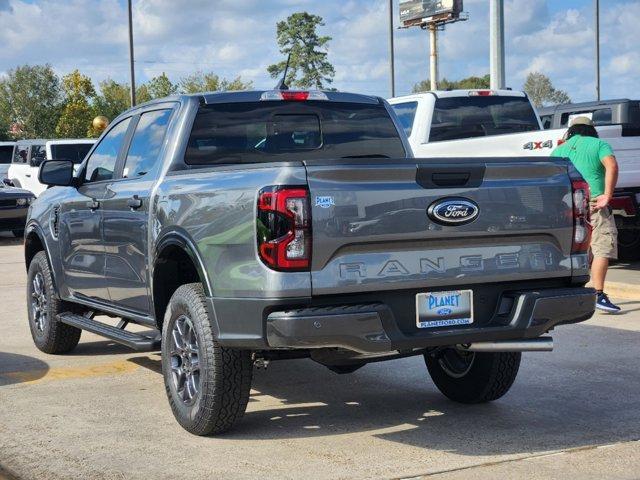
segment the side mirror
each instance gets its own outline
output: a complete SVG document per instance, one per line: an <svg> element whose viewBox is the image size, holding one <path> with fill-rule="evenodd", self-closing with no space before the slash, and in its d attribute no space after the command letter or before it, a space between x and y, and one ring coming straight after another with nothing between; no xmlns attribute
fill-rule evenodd
<svg viewBox="0 0 640 480"><path fill-rule="evenodd" d="M72 161L68 160L49 160L43 162L40 166L38 178L40 182L49 186L72 186L75 184L74 173L74 165Z"/></svg>

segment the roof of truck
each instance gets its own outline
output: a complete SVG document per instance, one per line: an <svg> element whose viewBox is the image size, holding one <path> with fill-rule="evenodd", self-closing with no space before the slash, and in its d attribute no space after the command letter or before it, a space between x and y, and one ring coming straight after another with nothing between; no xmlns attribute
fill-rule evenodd
<svg viewBox="0 0 640 480"><path fill-rule="evenodd" d="M525 93L521 91L511 90L472 89L458 89L456 90L440 90L421 92L399 97L395 97L388 100L391 103L396 103L399 101L406 101L412 99L416 99L431 95L437 98L468 97L472 96L474 92L491 92L491 95L486 95L489 96L516 97L526 97Z"/></svg>
<svg viewBox="0 0 640 480"><path fill-rule="evenodd" d="M48 140L46 143L49 145L72 144L92 144L96 142L96 139L86 138L84 139L62 139Z"/></svg>
<svg viewBox="0 0 640 480"><path fill-rule="evenodd" d="M568 103L539 108L538 110L540 114L549 114L553 113L558 110L562 110L566 109L569 110L579 108L588 108L602 106L608 106L616 104L629 103L627 102L639 101L626 98L621 99L617 99L596 101L586 102Z"/></svg>
<svg viewBox="0 0 640 480"><path fill-rule="evenodd" d="M21 145L25 145L41 144L43 145L49 140L40 138L38 139L29 139L17 140L16 143Z"/></svg>
<svg viewBox="0 0 640 480"><path fill-rule="evenodd" d="M203 92L199 93L176 95L156 99L138 105L134 108L139 108L154 104L175 101L179 101L186 98L196 98L205 104L268 101L262 99L263 94L270 92L320 92L326 96L326 101L330 101L354 103L377 104L382 100L380 97L346 92L328 91L323 90L303 89L279 90L274 89L270 90L234 91Z"/></svg>

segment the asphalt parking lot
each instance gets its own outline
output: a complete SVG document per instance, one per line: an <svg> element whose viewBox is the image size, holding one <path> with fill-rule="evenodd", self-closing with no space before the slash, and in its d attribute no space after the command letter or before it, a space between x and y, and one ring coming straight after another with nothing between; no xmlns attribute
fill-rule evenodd
<svg viewBox="0 0 640 480"><path fill-rule="evenodd" d="M159 355L133 352L85 332L78 348L69 356L45 356L33 346L28 329L24 295L25 275L20 242L2 235L0 247L0 478L48 479L75 478L109 479L214 478L400 478L432 475L436 478L637 478L640 465L640 302L623 300L624 313L617 316L598 315L584 324L562 327L552 334L557 343L554 353L525 353L520 375L510 393L497 403L465 407L445 400L431 383L421 357L369 365L351 375L339 376L307 360L272 363L267 370L256 371L247 415L236 430L219 438L195 438L181 429L172 417L163 389Z"/></svg>

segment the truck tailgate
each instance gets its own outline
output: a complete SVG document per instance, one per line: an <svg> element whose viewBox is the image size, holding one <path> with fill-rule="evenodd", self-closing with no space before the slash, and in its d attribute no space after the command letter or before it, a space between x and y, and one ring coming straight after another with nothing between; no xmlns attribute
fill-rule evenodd
<svg viewBox="0 0 640 480"><path fill-rule="evenodd" d="M573 231L571 185L566 161L534 158L396 159L387 158L305 162L311 198L313 236L312 295L465 285L469 284L571 276L571 246ZM477 207L477 217L465 224L449 225L426 211L449 199Z"/></svg>

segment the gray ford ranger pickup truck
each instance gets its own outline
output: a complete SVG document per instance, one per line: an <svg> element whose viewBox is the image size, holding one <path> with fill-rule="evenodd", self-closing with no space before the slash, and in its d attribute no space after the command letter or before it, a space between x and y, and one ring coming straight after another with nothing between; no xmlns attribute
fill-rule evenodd
<svg viewBox="0 0 640 480"><path fill-rule="evenodd" d="M30 208L25 243L29 324L37 348L56 355L73 350L85 329L139 350L160 349L166 392L177 421L189 432L202 435L227 431L242 417L249 399L253 367L276 359L310 358L341 374L352 372L369 362L422 354L434 384L450 399L465 403L489 402L506 394L516 377L522 351L551 350L552 338L541 336L558 325L588 320L594 310L594 290L583 287L588 280L588 189L567 160L531 158L413 159L404 134L388 104L380 98L337 92L268 91L217 93L170 97L135 107L113 120L75 174L73 162L61 159L44 162L38 176L49 187ZM131 322L152 328L126 330Z"/></svg>

